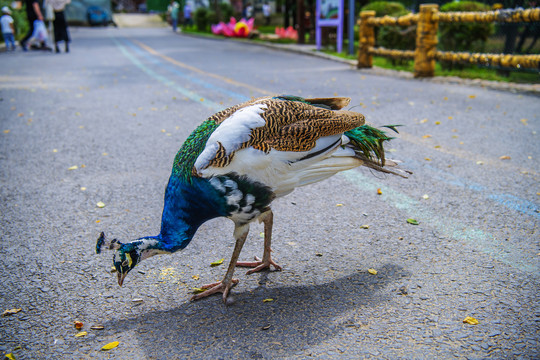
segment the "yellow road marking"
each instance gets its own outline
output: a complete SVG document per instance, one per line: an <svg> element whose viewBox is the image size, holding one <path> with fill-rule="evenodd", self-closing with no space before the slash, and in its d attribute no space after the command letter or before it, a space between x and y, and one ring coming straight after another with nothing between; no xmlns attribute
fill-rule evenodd
<svg viewBox="0 0 540 360"><path fill-rule="evenodd" d="M237 81L217 74L211 73L181 62L161 53L141 42L135 39L130 39L135 43L145 50L154 55L158 56L167 61L175 65L189 70L204 75L226 82L226 83L241 87L246 88L252 91L265 95L273 95L275 94L266 90L255 87L248 84Z"/></svg>

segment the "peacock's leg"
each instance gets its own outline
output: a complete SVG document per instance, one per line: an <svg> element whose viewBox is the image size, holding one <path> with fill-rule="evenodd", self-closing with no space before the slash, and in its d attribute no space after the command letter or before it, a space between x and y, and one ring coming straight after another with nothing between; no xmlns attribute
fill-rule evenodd
<svg viewBox="0 0 540 360"><path fill-rule="evenodd" d="M237 262L236 266L249 267L254 267L246 273L249 274L254 273L270 267L271 264L277 270L282 270L282 267L277 264L272 260L271 255L271 242L273 222L273 213L270 209L261 215L259 219L262 222L264 222L264 251L262 260L256 256L255 259L257 261L249 262Z"/></svg>
<svg viewBox="0 0 540 360"><path fill-rule="evenodd" d="M248 234L249 230L249 223L241 226L236 225L234 233L236 240L235 246L228 268L226 275L222 281L210 284L203 285L202 288L209 289L199 294L193 296L190 300L193 301L213 294L217 292L223 293L223 301L226 302L228 294L233 285L237 284L240 281L237 279L233 279L234 270L239 256Z"/></svg>

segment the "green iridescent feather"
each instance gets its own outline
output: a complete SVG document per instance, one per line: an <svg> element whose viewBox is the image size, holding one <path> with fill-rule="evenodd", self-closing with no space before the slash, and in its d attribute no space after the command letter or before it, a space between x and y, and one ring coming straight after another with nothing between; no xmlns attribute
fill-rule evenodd
<svg viewBox="0 0 540 360"><path fill-rule="evenodd" d="M208 119L195 129L186 140L179 150L175 158L172 171L172 176L180 177L187 182L191 182L192 170L197 159L197 158L204 149L207 141L210 136L219 125L212 119Z"/></svg>
<svg viewBox="0 0 540 360"><path fill-rule="evenodd" d="M394 138L387 136L385 132L368 125L364 125L346 132L344 133L366 158L373 161L375 159L379 162L382 167L385 163L384 147L383 143ZM396 127L397 125L387 125L385 127L397 132Z"/></svg>

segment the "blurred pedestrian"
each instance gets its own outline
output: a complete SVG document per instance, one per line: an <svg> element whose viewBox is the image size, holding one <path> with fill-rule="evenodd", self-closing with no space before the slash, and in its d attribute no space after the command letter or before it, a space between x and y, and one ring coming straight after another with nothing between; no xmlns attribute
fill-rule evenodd
<svg viewBox="0 0 540 360"><path fill-rule="evenodd" d="M252 16L253 18L253 7L251 3L249 2L246 7L244 13L245 11L245 17L248 21Z"/></svg>
<svg viewBox="0 0 540 360"><path fill-rule="evenodd" d="M187 1L183 9L184 25L185 26L192 26L193 24L192 15L192 11L191 7Z"/></svg>
<svg viewBox="0 0 540 360"><path fill-rule="evenodd" d="M65 17L64 11L65 7L71 0L45 0L45 4L49 5L53 8L54 12L54 18L53 22L54 32L55 52L60 54L58 43L64 40L65 46L65 52L68 53L69 51L69 44L70 40L67 23Z"/></svg>
<svg viewBox="0 0 540 360"><path fill-rule="evenodd" d="M266 0L262 6L262 10L266 25L270 25L270 24L271 16L270 18L271 12L271 8L267 1Z"/></svg>
<svg viewBox="0 0 540 360"><path fill-rule="evenodd" d="M176 1L173 0L169 6L169 10L168 8L171 18L171 20L173 32L176 32L177 30L178 21L179 9L180 6L179 5Z"/></svg>
<svg viewBox="0 0 540 360"><path fill-rule="evenodd" d="M37 47L46 50L52 50L46 44L46 36L44 39L41 30L44 26L44 18L40 6L39 0L25 0L27 17L29 26L29 30L25 37L21 40L20 44L24 51L28 50L27 42L32 38L37 38L41 43L41 47Z"/></svg>
<svg viewBox="0 0 540 360"><path fill-rule="evenodd" d="M11 10L7 6L3 6L1 10L3 15L0 18L0 23L3 36L6 46L6 50L10 51L10 44L11 46L11 50L15 50L15 41L14 37L15 31L13 18L11 16Z"/></svg>

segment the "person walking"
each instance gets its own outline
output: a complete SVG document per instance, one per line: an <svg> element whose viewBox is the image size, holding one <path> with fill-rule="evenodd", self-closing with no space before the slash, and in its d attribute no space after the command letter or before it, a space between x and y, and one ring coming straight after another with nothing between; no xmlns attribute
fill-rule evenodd
<svg viewBox="0 0 540 360"><path fill-rule="evenodd" d="M15 42L14 35L15 31L13 18L11 16L11 10L7 6L3 6L1 10L3 14L0 18L0 23L3 36L6 46L6 50L10 51L10 44L11 46L11 50L15 50Z"/></svg>
<svg viewBox="0 0 540 360"><path fill-rule="evenodd" d="M49 5L53 8L54 12L54 18L53 22L54 32L55 52L60 54L58 43L64 40L65 46L65 52L68 53L69 51L69 44L70 40L67 23L65 17L64 11L65 7L71 0L45 0L45 3Z"/></svg>
<svg viewBox="0 0 540 360"><path fill-rule="evenodd" d="M171 0L171 5L169 6L169 10L171 18L173 32L175 32L176 34L178 22L179 9L180 7L178 3L174 0L172 2Z"/></svg>
<svg viewBox="0 0 540 360"><path fill-rule="evenodd" d="M183 9L184 25L185 26L193 26L192 15L192 11L191 7L187 1Z"/></svg>
<svg viewBox="0 0 540 360"><path fill-rule="evenodd" d="M28 33L26 35L21 41L20 44L24 51L28 51L27 42L34 34L35 21L37 20L43 22L44 18L41 10L40 5L38 0L25 0L26 7L26 11L29 27Z"/></svg>
<svg viewBox="0 0 540 360"><path fill-rule="evenodd" d="M265 21L265 25L270 25L271 15L271 8L267 1L266 0L262 6L262 10Z"/></svg>

